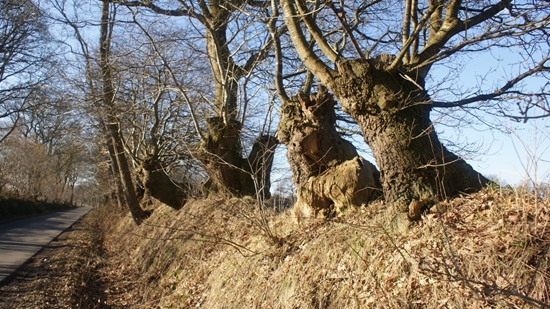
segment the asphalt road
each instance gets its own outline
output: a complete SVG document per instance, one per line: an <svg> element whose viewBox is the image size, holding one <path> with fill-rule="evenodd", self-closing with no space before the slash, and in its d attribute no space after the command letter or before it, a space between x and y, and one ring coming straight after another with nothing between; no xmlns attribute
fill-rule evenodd
<svg viewBox="0 0 550 309"><path fill-rule="evenodd" d="M91 208L85 207L77 208L10 222L0 225L0 284L6 279L30 258L85 214L91 210Z"/></svg>

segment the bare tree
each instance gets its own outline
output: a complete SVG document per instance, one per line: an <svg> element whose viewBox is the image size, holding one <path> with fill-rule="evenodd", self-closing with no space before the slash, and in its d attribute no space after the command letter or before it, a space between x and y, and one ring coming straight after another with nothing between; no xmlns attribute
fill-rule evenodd
<svg viewBox="0 0 550 309"><path fill-rule="evenodd" d="M22 114L21 131L25 138L44 146L47 155L52 165L47 172L52 175L50 182L50 195L52 200L64 201L68 191L71 197L69 199L72 204L75 183L85 173L86 165L90 162L87 152L88 146L84 139L82 118L73 105L72 97L63 90L63 81L51 78L48 85L37 88L29 98L29 108Z"/></svg>
<svg viewBox="0 0 550 309"><path fill-rule="evenodd" d="M114 154L113 159L116 159L119 170L121 182L124 189L126 203L129 208L135 223L139 225L145 219L149 216L149 213L141 208L136 192L130 167L126 154L121 133L120 124L116 116L115 91L113 84L111 63L110 60L110 52L112 28L113 25L110 13L110 2L106 0L102 2L101 17L99 54L100 58L99 62L102 76L102 107L105 114L105 125L110 135L110 140Z"/></svg>
<svg viewBox="0 0 550 309"><path fill-rule="evenodd" d="M197 57L188 53L177 44L177 40L153 39L153 31L149 30L145 36L139 31L134 37L130 28L126 27L116 47L114 75L117 91L116 97L119 107L119 117L124 134L126 149L136 164L136 169L141 178L140 182L147 196L153 197L174 208L179 209L184 205L187 199L187 184L185 178L173 180L170 171L179 165L193 162L193 150L200 140L193 124L194 112L187 108L180 89L186 89L186 98L198 98L194 90L204 87L200 78L192 78L202 75L206 69L196 63ZM168 34L168 24L163 28L163 36ZM171 67L179 68L177 72L172 71Z"/></svg>
<svg viewBox="0 0 550 309"><path fill-rule="evenodd" d="M255 4L261 7L266 4L247 1L212 1L208 2L200 0L196 2L176 1L165 3L165 8L149 1L113 1L130 7L144 7L156 13L168 16L190 17L195 22L206 42L201 49L206 54L210 65L214 87L213 106L213 115L208 116L206 128L196 125L198 133L202 141L196 155L203 163L210 178L206 183L208 190L226 192L237 196L254 195L260 192L267 197L269 196L269 178L270 172L265 169L270 168L273 157L273 150L277 143L276 139L264 132L256 139L248 157L244 156L241 136L246 116L247 102L242 103L239 110L239 81L250 75L256 65L267 56L270 43L268 34L261 37L256 33L252 44L247 45L248 50L241 51L238 49L247 43L249 34L244 27L251 22L244 18L257 12ZM243 38L245 42L235 42ZM231 46L236 46L236 50L231 50ZM186 91L180 91L184 96ZM196 104L194 101L187 104ZM207 100L206 95L202 100ZM200 132L204 129L205 133Z"/></svg>
<svg viewBox="0 0 550 309"><path fill-rule="evenodd" d="M108 3L114 10L102 7L102 11L92 11L91 14L102 12L102 21L100 25L101 39L98 54L94 52L94 44L85 36L89 27L95 27L91 16L84 15L86 3L81 1L63 1L51 0L50 4L49 16L60 29L68 30L69 38L62 38L63 42L71 47L68 58L76 58L84 61L71 61L75 66L65 72L67 81L75 90L73 101L80 102L79 108L84 109L94 128L87 128L99 132L95 141L105 147L109 155L110 170L112 174L113 185L119 205L126 204L131 210L137 223L148 214L139 205L144 184L147 193L174 208L180 208L185 202L185 191L167 176L171 164L182 158L173 152L180 141L178 129L173 125L181 120L183 128L187 123L181 116L181 104L175 103L161 72L153 73L158 67L149 54L144 58L138 56L127 58L129 50L138 50L143 46L129 38L121 40L116 36L118 31L124 31L122 22L115 28L115 5ZM143 174L144 179L139 179L136 171ZM152 88L150 80L158 82Z"/></svg>
<svg viewBox="0 0 550 309"><path fill-rule="evenodd" d="M48 36L48 28L41 10L30 0L7 0L0 3L0 56L2 60L0 64L0 142L4 140L15 128L21 118L21 114L29 107L28 97L32 94L35 88L47 78L46 69L50 63L52 51Z"/></svg>
<svg viewBox="0 0 550 309"><path fill-rule="evenodd" d="M548 43L549 3L543 1L515 3L511 1L407 0L403 2L387 1L353 1L327 2L296 0L280 0L285 22L296 50L308 70L324 85L332 91L346 113L359 124L365 140L371 149L381 173L381 181L386 201L399 213L408 213L410 219L419 219L421 211L439 199L450 197L462 192L473 192L489 182L461 158L450 151L441 143L430 119L432 108L465 107L485 104L504 115L524 119L548 115L547 84L539 91L527 91L522 85L528 78L547 73L549 54ZM518 50L525 60L522 69L492 89L476 89L470 93L463 93L457 101L439 101L432 99L426 82L434 65L455 61L460 54L470 55L476 51L500 48L505 46ZM510 109L506 102L518 103L519 108ZM309 43L305 34L305 28L314 44ZM511 115L516 110L519 114Z"/></svg>

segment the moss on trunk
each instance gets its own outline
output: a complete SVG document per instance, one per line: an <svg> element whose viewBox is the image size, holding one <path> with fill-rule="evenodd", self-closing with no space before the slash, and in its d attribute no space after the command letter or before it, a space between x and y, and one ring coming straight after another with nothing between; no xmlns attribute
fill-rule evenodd
<svg viewBox="0 0 550 309"><path fill-rule="evenodd" d="M374 59L338 62L338 67L340 75L333 85L335 95L339 98L343 108L360 126L365 140L371 149L381 173L381 180L386 201L398 212L405 212L409 214L410 219L419 219L422 209L439 200L449 198L463 192L475 192L489 182L461 158L448 150L439 140L430 119L431 100L423 88L423 81L415 80L399 70L391 71L384 70L392 59L391 56L381 56Z"/></svg>

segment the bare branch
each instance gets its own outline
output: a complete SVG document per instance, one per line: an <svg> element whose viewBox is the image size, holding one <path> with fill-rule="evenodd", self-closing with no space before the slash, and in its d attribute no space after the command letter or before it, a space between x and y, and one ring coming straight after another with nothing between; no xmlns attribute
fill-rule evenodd
<svg viewBox="0 0 550 309"><path fill-rule="evenodd" d="M294 1L299 12L300 16L306 25L311 35L320 49L323 53L330 61L335 62L339 56L337 52L332 49L325 39L324 36L315 21L312 17L313 12L308 12L307 9L302 0L294 0Z"/></svg>
<svg viewBox="0 0 550 309"><path fill-rule="evenodd" d="M181 94L182 94L189 108L191 117L197 133L200 136L201 140L206 140L200 129L199 123L192 104L186 92L180 84L176 76L171 67L167 62L158 49L156 44L154 40L147 31L137 20L135 14L133 14L133 20L135 24L139 27L142 32L148 39L153 49L157 56L162 62L164 66L171 76L173 81L177 88L175 89Z"/></svg>
<svg viewBox="0 0 550 309"><path fill-rule="evenodd" d="M333 72L325 63L323 63L319 58L311 49L300 27L299 18L301 17L297 15L294 7L290 0L281 0L281 4L285 18L285 22L288 28L292 40L298 53L301 57L305 65L313 74L321 79L325 83L329 83Z"/></svg>
<svg viewBox="0 0 550 309"><path fill-rule="evenodd" d="M401 63L406 54L409 53L409 49L412 44L416 41L419 34L423 28L426 23L429 19L433 12L429 10L423 15L422 19L418 23L412 34L409 37L400 51L395 59L390 66L388 66L387 70L391 71L397 68Z"/></svg>
<svg viewBox="0 0 550 309"><path fill-rule="evenodd" d="M277 93L282 101L288 101L289 97L287 93L283 84L283 72L282 53L281 46L280 37L277 32L276 26L276 22L279 17L279 11L278 6L276 0L272 0L271 3L272 16L268 24L268 28L272 39L274 43L275 65L275 86Z"/></svg>
<svg viewBox="0 0 550 309"><path fill-rule="evenodd" d="M547 57L540 62L537 66L525 72L510 80L504 85L498 89L491 93L477 95L468 98L453 102L446 102L436 101L432 102L433 107L446 108L456 107L460 107L481 101L485 101L494 100L504 95L517 92L510 91L511 89L523 80L537 73L546 72L550 72L550 66L545 65L550 59L550 57Z"/></svg>
<svg viewBox="0 0 550 309"><path fill-rule="evenodd" d="M364 58L364 55L361 50L346 21L344 8L342 7L338 10L332 2L330 2L332 1L328 2L329 7L331 8L340 22L345 32L349 38L353 45L355 50L359 57L360 58Z"/></svg>
<svg viewBox="0 0 550 309"><path fill-rule="evenodd" d="M408 41L410 36L411 14L412 0L406 0L404 16L403 20L402 39L402 45L404 46L406 45ZM404 61L406 64L409 60L410 58L410 54L408 51L404 56Z"/></svg>
<svg viewBox="0 0 550 309"><path fill-rule="evenodd" d="M201 23L206 24L206 20L204 16L198 13L193 10L188 8L172 9L164 9L154 4L153 1L133 1L115 0L111 0L111 2L123 5L129 7L143 7L147 8L156 13L168 16L187 16L195 18L201 22Z"/></svg>
<svg viewBox="0 0 550 309"><path fill-rule="evenodd" d="M510 0L504 0L500 1L496 4L492 5L477 15L465 21L460 21L458 14L460 7L460 0L453 0L448 5L444 20L436 33L431 33L428 41L421 52L419 53L418 58L415 64L419 66L422 65L423 74L424 76L432 65L423 65L427 61L442 50L447 42L455 35L459 33L475 26L491 18L501 11L509 6ZM437 17L438 8L434 6L429 8L434 13L434 17Z"/></svg>

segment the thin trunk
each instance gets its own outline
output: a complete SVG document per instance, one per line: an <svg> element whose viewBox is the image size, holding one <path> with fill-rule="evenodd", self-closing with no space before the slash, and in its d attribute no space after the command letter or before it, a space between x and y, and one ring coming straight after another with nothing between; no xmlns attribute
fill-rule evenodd
<svg viewBox="0 0 550 309"><path fill-rule="evenodd" d="M109 140L106 144L108 149L109 154L111 163L110 166L113 180L115 184L116 194L117 205L120 210L122 210L126 208L125 202L123 199L124 195L124 191L120 176L120 172L119 168L113 145Z"/></svg>
<svg viewBox="0 0 550 309"><path fill-rule="evenodd" d="M74 197L74 190L75 184L74 182L70 184L71 188L71 191L70 200L69 204L72 205L73 205Z"/></svg>
<svg viewBox="0 0 550 309"><path fill-rule="evenodd" d="M285 102L282 111L282 115L278 131L278 138L288 147L287 156L293 175L293 181L297 187L298 204L300 208L311 208L308 212L316 216L332 216L340 214L347 207L365 204L379 196L380 185L378 169L358 155L354 146L339 135L335 128L336 116L334 111L335 101L325 88L321 86L318 93L308 96L301 94L291 100Z"/></svg>
<svg viewBox="0 0 550 309"><path fill-rule="evenodd" d="M125 153L119 123L115 113L115 102L114 104L115 91L113 87L111 67L109 61L110 54L109 19L109 1L103 0L102 5L99 54L100 52L100 63L103 80L103 104L107 121L106 125L109 133L111 142L119 169L121 182L124 190L126 203L136 224L139 224L151 214L144 211L140 206L133 183L130 168Z"/></svg>

